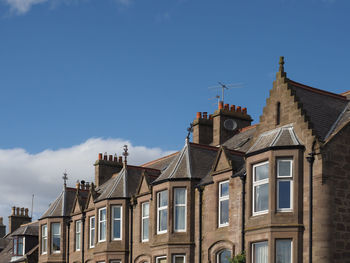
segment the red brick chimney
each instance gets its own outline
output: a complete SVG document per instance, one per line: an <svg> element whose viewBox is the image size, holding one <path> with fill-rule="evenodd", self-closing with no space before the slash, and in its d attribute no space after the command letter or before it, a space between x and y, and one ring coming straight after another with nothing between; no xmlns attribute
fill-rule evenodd
<svg viewBox="0 0 350 263"><path fill-rule="evenodd" d="M9 232L11 233L21 226L23 224L25 224L31 222L31 217L28 216L28 211L30 211L26 208L24 208L14 207L16 206L12 207L12 213L9 217Z"/></svg>
<svg viewBox="0 0 350 263"><path fill-rule="evenodd" d="M99 153L98 158L94 165L95 167L95 184L97 187L99 186L111 178L113 174L117 173L122 169L123 165L117 157L116 154L114 158L113 159L113 155L109 155L109 157L106 152L103 156L102 153Z"/></svg>

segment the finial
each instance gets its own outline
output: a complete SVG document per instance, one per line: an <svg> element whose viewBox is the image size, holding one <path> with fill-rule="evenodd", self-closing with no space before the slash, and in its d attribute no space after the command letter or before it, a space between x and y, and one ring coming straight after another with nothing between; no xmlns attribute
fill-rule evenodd
<svg viewBox="0 0 350 263"><path fill-rule="evenodd" d="M279 66L280 64L279 68L279 72L284 73L284 62L285 64L284 60L284 56L282 56L280 57Z"/></svg>
<svg viewBox="0 0 350 263"><path fill-rule="evenodd" d="M65 169L65 173L64 171L62 179L64 180L64 188L66 188L66 183L68 179L67 173Z"/></svg>
<svg viewBox="0 0 350 263"><path fill-rule="evenodd" d="M190 125L187 129L188 134L187 135L186 140L189 141L190 137L190 135L193 131L193 125L191 122Z"/></svg>
<svg viewBox="0 0 350 263"><path fill-rule="evenodd" d="M129 155L128 150L128 146L126 145L124 145L123 149L124 151L122 155L124 156L124 163L126 166L127 162L127 156Z"/></svg>

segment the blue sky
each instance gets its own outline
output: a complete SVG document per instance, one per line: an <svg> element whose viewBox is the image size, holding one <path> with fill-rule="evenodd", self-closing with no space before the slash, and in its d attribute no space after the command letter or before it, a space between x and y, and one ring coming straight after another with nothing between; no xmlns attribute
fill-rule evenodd
<svg viewBox="0 0 350 263"><path fill-rule="evenodd" d="M0 87L1 91L0 116L1 129L0 148L21 147L32 153L75 145L93 137L107 137L127 139L138 145L155 146L168 150L182 147L186 133L186 128L193 119L197 111L214 111L215 105L208 98L214 97L217 92L207 89L219 81L227 83L243 83L243 88L227 92L226 102L247 107L256 122L261 113L276 71L279 55L286 56L286 70L290 78L323 89L340 92L350 89L348 82L350 51L349 16L350 2L343 0L270 0L266 1L236 0L199 1L195 0L84 0L78 1L22 0L26 5L19 6L20 0L0 0Z"/></svg>
<svg viewBox="0 0 350 263"><path fill-rule="evenodd" d="M169 153L182 147L186 136L186 129L198 111L213 112L216 92L207 88L221 82L228 83L243 83L241 89L233 89L226 93L225 102L246 107L254 120L258 121L278 67L279 56L285 56L287 73L291 79L319 88L339 93L350 89L348 78L350 71L349 0L215 0L0 0L0 122L1 126L0 147L0 216L8 216L12 205L30 207L31 195L35 194L34 218L39 218L62 189L62 172L67 169L69 180L68 184L73 186L77 179L92 181L94 176L93 163L99 152L120 153L124 144L130 145L130 163L142 163Z"/></svg>

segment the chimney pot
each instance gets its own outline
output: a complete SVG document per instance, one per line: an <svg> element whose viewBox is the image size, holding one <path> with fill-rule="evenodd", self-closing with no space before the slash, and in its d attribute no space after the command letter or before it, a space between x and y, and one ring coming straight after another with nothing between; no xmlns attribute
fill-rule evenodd
<svg viewBox="0 0 350 263"><path fill-rule="evenodd" d="M114 156L114 162L117 162L118 160L118 158L116 154Z"/></svg>
<svg viewBox="0 0 350 263"><path fill-rule="evenodd" d="M231 105L231 112L234 112L235 110L235 105Z"/></svg>
<svg viewBox="0 0 350 263"><path fill-rule="evenodd" d="M241 106L237 106L236 112L241 112Z"/></svg>
<svg viewBox="0 0 350 263"><path fill-rule="evenodd" d="M16 207L16 215L19 216L20 214L20 208L18 207Z"/></svg>
<svg viewBox="0 0 350 263"><path fill-rule="evenodd" d="M224 106L225 110L229 110L229 104L225 104Z"/></svg>
<svg viewBox="0 0 350 263"><path fill-rule="evenodd" d="M15 214L16 207L14 205L12 208L12 215L16 215Z"/></svg>
<svg viewBox="0 0 350 263"><path fill-rule="evenodd" d="M218 107L219 109L223 109L223 101L219 101Z"/></svg>
<svg viewBox="0 0 350 263"><path fill-rule="evenodd" d="M213 118L211 113L209 116L210 121L212 118Z"/></svg>
<svg viewBox="0 0 350 263"><path fill-rule="evenodd" d="M202 113L201 112L197 112L196 118L199 119L202 117Z"/></svg>
<svg viewBox="0 0 350 263"><path fill-rule="evenodd" d="M90 189L90 185L89 182L86 182L85 187L86 190L89 190Z"/></svg>
<svg viewBox="0 0 350 263"><path fill-rule="evenodd" d="M243 108L242 110L243 114L247 114L247 108Z"/></svg>
<svg viewBox="0 0 350 263"><path fill-rule="evenodd" d="M109 155L109 161L113 161L113 155Z"/></svg>
<svg viewBox="0 0 350 263"><path fill-rule="evenodd" d="M3 224L3 217L0 217L0 226L4 225Z"/></svg>
<svg viewBox="0 0 350 263"><path fill-rule="evenodd" d="M120 155L118 161L119 159L119 163L122 163L123 161L122 155L121 157Z"/></svg>
<svg viewBox="0 0 350 263"><path fill-rule="evenodd" d="M107 160L107 152L105 152L104 156L104 160L108 161Z"/></svg>
<svg viewBox="0 0 350 263"><path fill-rule="evenodd" d="M76 189L79 189L80 188L80 184L79 179L76 183Z"/></svg>
<svg viewBox="0 0 350 263"><path fill-rule="evenodd" d="M101 153L99 153L98 158L98 160L102 160L103 156L102 158L103 154Z"/></svg>
<svg viewBox="0 0 350 263"><path fill-rule="evenodd" d="M207 112L203 112L203 118L206 119L207 119L208 115L208 113Z"/></svg>
<svg viewBox="0 0 350 263"><path fill-rule="evenodd" d="M24 216L24 208L23 207L20 209L21 213L20 211L21 214L19 215Z"/></svg>
<svg viewBox="0 0 350 263"><path fill-rule="evenodd" d="M25 216L28 217L28 215L29 209L27 208L25 208L24 212L25 210Z"/></svg>

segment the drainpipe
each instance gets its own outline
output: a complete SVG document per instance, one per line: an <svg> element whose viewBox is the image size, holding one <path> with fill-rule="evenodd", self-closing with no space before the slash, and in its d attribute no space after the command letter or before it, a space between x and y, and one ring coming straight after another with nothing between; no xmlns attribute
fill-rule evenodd
<svg viewBox="0 0 350 263"><path fill-rule="evenodd" d="M72 221L69 217L66 222L68 234L67 232L67 250L66 259L66 263L69 263L69 255L70 239L70 225Z"/></svg>
<svg viewBox="0 0 350 263"><path fill-rule="evenodd" d="M82 246L81 244L82 248L82 263L84 263L84 252L85 236L85 223L86 215L84 211L82 214L82 232L81 230L82 234Z"/></svg>
<svg viewBox="0 0 350 263"><path fill-rule="evenodd" d="M135 202L134 198L133 197L130 201L130 207L129 205L130 211L130 255L129 262L132 263L133 263L133 206Z"/></svg>
<svg viewBox="0 0 350 263"><path fill-rule="evenodd" d="M240 177L240 178L242 182L242 207L241 224L242 222L241 231L241 252L243 253L245 250L245 197L246 193L245 189L246 181L246 172L244 172Z"/></svg>
<svg viewBox="0 0 350 263"><path fill-rule="evenodd" d="M315 158L315 154L316 155L314 147L315 147L315 140L312 145L312 151L308 155L306 158L309 163L309 263L312 263L312 240L313 218L313 166Z"/></svg>
<svg viewBox="0 0 350 263"><path fill-rule="evenodd" d="M199 186L201 187L198 187L199 195L199 241L199 246L198 257L199 261L197 262L201 263L202 261L202 200L204 187L203 186Z"/></svg>

